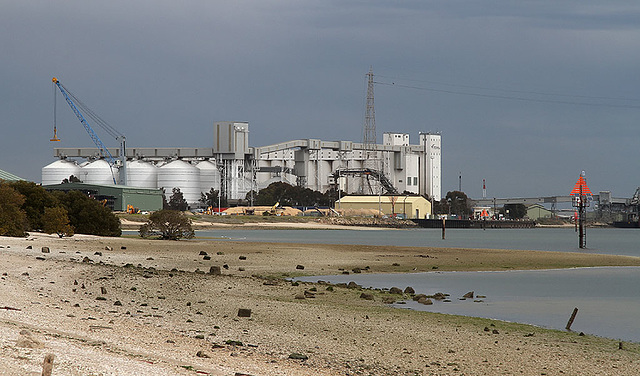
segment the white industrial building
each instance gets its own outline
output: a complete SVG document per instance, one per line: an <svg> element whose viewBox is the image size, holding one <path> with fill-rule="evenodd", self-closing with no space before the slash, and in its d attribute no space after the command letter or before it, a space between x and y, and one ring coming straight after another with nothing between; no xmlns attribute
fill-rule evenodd
<svg viewBox="0 0 640 376"><path fill-rule="evenodd" d="M208 148L179 147L149 148L126 148L126 176L120 176L119 165L112 166L100 157L96 148L55 148L54 153L58 160L42 168L42 185L58 184L64 179L74 175L84 182L99 184L121 184L146 188L163 188L167 197L171 195L173 188L178 186L189 204L197 207L200 193L209 192L211 188L222 191L230 201L244 199L249 191L263 189L276 180L324 192L337 186L346 193L377 194L388 192L426 194L436 200L441 199L441 135L437 133L420 133L418 145L410 145L408 133L384 133L382 144L373 144L367 154L363 144L350 141L326 141L315 139L294 140L272 145L257 147L249 147L249 124L245 122L215 122L213 132L213 146ZM115 158L120 158L120 148L108 149ZM365 155L373 156L373 164L369 157L365 166Z"/></svg>

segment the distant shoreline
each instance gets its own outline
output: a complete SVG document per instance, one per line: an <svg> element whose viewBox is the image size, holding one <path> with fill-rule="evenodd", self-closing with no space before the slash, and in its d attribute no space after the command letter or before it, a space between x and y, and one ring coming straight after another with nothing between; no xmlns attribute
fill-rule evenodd
<svg viewBox="0 0 640 376"><path fill-rule="evenodd" d="M196 218L192 218L192 225L195 230L220 229L294 229L321 230L362 230L366 231L377 230L404 229L419 229L419 226L411 225L405 225L404 222L396 226L391 226L388 222L378 225L375 222L370 220L366 225L357 225L358 221L363 221L365 220L352 219L354 224L347 224L331 223L330 221L314 218L306 218L302 220L298 218L294 221L270 221L266 220L262 221L260 217L249 217L250 221L243 222L240 218L237 222L209 221L203 220ZM144 220L136 221L120 217L121 229L126 230L138 230L140 225L144 224ZM533 228L575 228L574 224L567 223L565 224L536 224ZM594 224L588 224L586 228L616 228L608 224L596 223ZM468 230L476 230L479 228L472 228Z"/></svg>

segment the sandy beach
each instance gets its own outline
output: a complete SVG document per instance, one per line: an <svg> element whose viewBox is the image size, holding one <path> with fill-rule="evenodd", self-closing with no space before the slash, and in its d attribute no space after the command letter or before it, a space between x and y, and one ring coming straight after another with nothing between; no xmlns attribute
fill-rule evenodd
<svg viewBox="0 0 640 376"><path fill-rule="evenodd" d="M77 235L69 239L35 233L27 238L0 238L0 339L0 366L3 375L40 375L45 354L55 355L53 375L504 375L634 375L640 368L640 345L610 340L573 332L546 330L532 326L491 320L394 309L384 302L412 298L408 296L321 284L292 283L284 279L299 275L338 274L358 268L367 273L402 272L440 270L501 270L616 265L640 265L640 258L570 253L308 244L247 243L223 241L164 241ZM251 310L249 317L238 316L240 310Z"/></svg>

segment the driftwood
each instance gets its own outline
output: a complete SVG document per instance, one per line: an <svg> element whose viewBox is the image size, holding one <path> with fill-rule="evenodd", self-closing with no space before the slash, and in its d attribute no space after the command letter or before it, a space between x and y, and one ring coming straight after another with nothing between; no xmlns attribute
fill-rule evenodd
<svg viewBox="0 0 640 376"><path fill-rule="evenodd" d="M2 306L4 307L0 307L0 309L9 310L21 311L21 309L7 306Z"/></svg>
<svg viewBox="0 0 640 376"><path fill-rule="evenodd" d="M577 306L573 311L569 320L566 326L566 330L570 331L571 330L571 326L577 314L578 310Z"/></svg>

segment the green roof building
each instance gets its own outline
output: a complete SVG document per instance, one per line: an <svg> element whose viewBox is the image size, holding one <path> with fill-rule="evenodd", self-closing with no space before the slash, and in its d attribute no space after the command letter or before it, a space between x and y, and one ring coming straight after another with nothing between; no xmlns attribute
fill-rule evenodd
<svg viewBox="0 0 640 376"><path fill-rule="evenodd" d="M70 191L75 190L83 192L89 196L99 201L104 201L106 206L115 211L127 211L127 204L142 211L152 211L161 210L163 206L163 194L162 189L139 188L135 187L119 185L102 185L79 183L62 183L64 184L48 185L42 187L48 190L53 190Z"/></svg>
<svg viewBox="0 0 640 376"><path fill-rule="evenodd" d="M26 180L8 172L1 170L0 171L0 180L11 181L19 181Z"/></svg>

